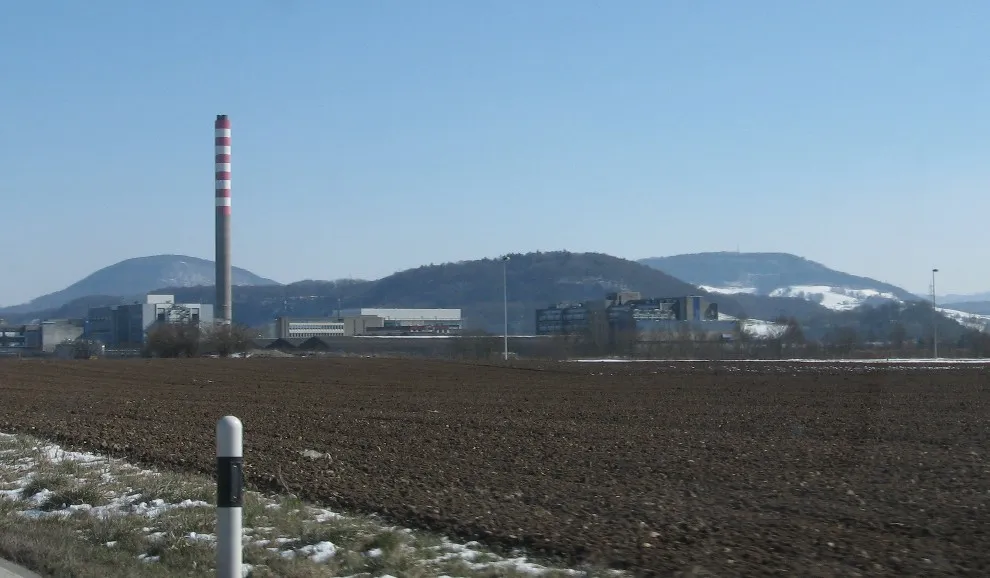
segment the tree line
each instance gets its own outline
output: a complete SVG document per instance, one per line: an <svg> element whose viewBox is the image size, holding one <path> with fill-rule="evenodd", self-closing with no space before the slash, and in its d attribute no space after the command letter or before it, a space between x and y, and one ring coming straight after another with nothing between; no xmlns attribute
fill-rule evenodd
<svg viewBox="0 0 990 578"><path fill-rule="evenodd" d="M197 357L203 355L216 355L222 357L228 357L234 354L248 352L253 346L253 340L258 334L244 326L235 324L218 324L203 326L197 323L158 323L149 328L142 350L142 355L148 357L172 358L185 357Z"/></svg>

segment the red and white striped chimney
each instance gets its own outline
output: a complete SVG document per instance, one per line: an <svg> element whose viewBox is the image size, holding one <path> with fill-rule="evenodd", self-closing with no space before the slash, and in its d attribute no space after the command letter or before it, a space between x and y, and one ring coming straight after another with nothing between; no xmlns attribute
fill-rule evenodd
<svg viewBox="0 0 990 578"><path fill-rule="evenodd" d="M217 321L229 324L232 318L231 259L231 123L226 115L217 115L215 123L215 193L216 229L215 280L216 296L214 316Z"/></svg>

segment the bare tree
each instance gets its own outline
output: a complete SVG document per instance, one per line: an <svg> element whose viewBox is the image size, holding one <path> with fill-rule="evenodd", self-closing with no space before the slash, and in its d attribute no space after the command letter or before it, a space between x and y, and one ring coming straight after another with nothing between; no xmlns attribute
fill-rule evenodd
<svg viewBox="0 0 990 578"><path fill-rule="evenodd" d="M201 333L198 324L186 323L182 324L176 323L157 323L147 331L143 354L150 357L164 357L168 358L183 357L196 357L199 352Z"/></svg>
<svg viewBox="0 0 990 578"><path fill-rule="evenodd" d="M842 355L849 355L856 347L860 341L859 335L855 328L847 326L842 326L830 330L826 336L825 341L835 353Z"/></svg>
<svg viewBox="0 0 990 578"><path fill-rule="evenodd" d="M214 353L221 357L228 357L233 354L246 352L250 348L252 339L257 336L255 332L244 326L232 323L230 324L216 324L208 328L202 337L204 350Z"/></svg>
<svg viewBox="0 0 990 578"><path fill-rule="evenodd" d="M907 331L903 323L899 321L894 323L892 327L891 327L889 339L892 346L895 351L899 352L903 350L905 341L907 337Z"/></svg>

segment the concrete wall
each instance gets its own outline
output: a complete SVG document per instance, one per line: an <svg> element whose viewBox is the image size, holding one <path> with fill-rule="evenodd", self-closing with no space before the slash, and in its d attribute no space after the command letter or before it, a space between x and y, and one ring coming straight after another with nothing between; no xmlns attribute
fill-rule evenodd
<svg viewBox="0 0 990 578"><path fill-rule="evenodd" d="M363 315L344 319L345 325L345 335L354 336L358 336L367 334L369 329L376 328L380 328L384 327L384 320L380 317L372 315Z"/></svg>

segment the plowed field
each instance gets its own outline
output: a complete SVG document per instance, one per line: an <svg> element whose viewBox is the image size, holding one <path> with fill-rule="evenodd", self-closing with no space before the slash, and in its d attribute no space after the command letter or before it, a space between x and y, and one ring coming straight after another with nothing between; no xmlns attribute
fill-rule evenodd
<svg viewBox="0 0 990 578"><path fill-rule="evenodd" d="M171 468L213 472L215 420L228 413L241 417L245 427L245 453L249 483L264 490L289 490L341 509L379 512L399 522L506 547L523 546L548 556L607 564L647 575L851 575L990 575L990 468L986 459L990 413L990 376L984 366L925 368L764 364L555 364L506 367L380 359L9 361L0 363L0 431L33 432L75 447L100 450ZM303 457L303 449L328 453L331 459Z"/></svg>

